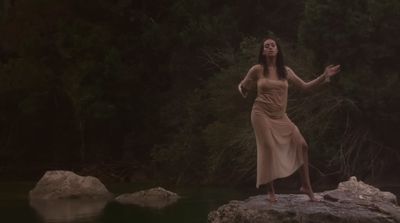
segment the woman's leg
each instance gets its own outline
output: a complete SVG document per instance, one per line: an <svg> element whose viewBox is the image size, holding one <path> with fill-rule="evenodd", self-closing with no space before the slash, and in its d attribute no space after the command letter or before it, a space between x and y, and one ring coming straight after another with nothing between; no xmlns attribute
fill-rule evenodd
<svg viewBox="0 0 400 223"><path fill-rule="evenodd" d="M275 197L275 192L273 184L273 181L271 181L267 187L268 195L268 200L272 202L276 202L277 200L276 195Z"/></svg>
<svg viewBox="0 0 400 223"><path fill-rule="evenodd" d="M308 145L304 143L302 147L302 154L304 163L300 169L300 173L301 181L302 187L301 185L300 191L305 194L308 195L311 201L319 201L314 196L310 180L308 162Z"/></svg>

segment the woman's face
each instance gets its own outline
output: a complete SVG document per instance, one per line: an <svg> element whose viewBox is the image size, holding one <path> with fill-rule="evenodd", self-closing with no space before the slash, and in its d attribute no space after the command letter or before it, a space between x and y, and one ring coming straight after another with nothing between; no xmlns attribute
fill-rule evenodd
<svg viewBox="0 0 400 223"><path fill-rule="evenodd" d="M268 39L264 41L263 50L263 55L271 57L269 56L276 56L278 52L277 46L275 41L271 39Z"/></svg>

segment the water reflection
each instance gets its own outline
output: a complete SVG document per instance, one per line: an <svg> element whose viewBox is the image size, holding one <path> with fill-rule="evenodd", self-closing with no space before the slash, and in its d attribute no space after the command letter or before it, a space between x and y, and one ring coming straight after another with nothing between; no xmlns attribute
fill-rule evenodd
<svg viewBox="0 0 400 223"><path fill-rule="evenodd" d="M103 210L107 203L107 200L90 200L72 199L67 200L30 200L30 206L35 209L42 219L46 222L68 223L73 222L84 220L94 219L101 214Z"/></svg>

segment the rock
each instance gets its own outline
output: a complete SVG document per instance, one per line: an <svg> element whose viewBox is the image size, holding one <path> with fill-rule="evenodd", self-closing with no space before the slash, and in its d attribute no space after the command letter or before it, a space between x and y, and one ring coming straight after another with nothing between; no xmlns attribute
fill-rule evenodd
<svg viewBox="0 0 400 223"><path fill-rule="evenodd" d="M129 194L123 194L115 198L116 201L123 204L131 204L138 205L143 207L158 208L162 208L171 204L175 202L179 199L179 196L175 193L168 191L163 188L159 187L155 188L153 188L148 190L144 190Z"/></svg>
<svg viewBox="0 0 400 223"><path fill-rule="evenodd" d="M328 191L323 194L325 199L338 200L351 200L355 201L362 200L367 200L371 202L380 202L378 201L389 202L397 205L397 200L395 195L389 192L383 192L376 188L361 181L357 181L356 177L353 176L347 181L339 183L338 189L332 191Z"/></svg>
<svg viewBox="0 0 400 223"><path fill-rule="evenodd" d="M78 198L101 199L107 199L113 196L106 188L97 178L89 176L83 177L76 174L70 171L47 171L41 179L39 180L34 189L29 192L29 196L31 200L36 199L50 200L53 199Z"/></svg>
<svg viewBox="0 0 400 223"><path fill-rule="evenodd" d="M274 203L267 201L266 195L262 195L251 197L244 201L231 201L208 214L208 223L259 223L263 222L274 223L288 222L299 223L314 223L318 222L329 223L347 223L351 222L366 223L400 223L400 208L396 203L396 196L389 192L383 192L378 189L359 181L355 177L351 177L349 181L340 183L337 189L320 193L316 193L316 197L324 198L319 202L310 202L308 196L301 194L297 194L277 195L278 201Z"/></svg>

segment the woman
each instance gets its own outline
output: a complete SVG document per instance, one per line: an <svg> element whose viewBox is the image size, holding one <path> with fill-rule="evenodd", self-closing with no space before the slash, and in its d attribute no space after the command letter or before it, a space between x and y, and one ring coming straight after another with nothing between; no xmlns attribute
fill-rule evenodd
<svg viewBox="0 0 400 223"><path fill-rule="evenodd" d="M281 49L277 41L271 37L267 37L262 43L259 53L259 63L251 67L245 77L238 86L239 91L244 98L249 90L257 89L257 96L252 107L251 118L252 125L255 133L257 146L257 189L260 185L269 184L268 191L269 200L273 202L277 201L274 190L273 184L273 180L289 176L300 167L301 185L300 191L308 195L311 201L318 201L314 196L310 181L308 165L308 146L297 127L288 117L286 113L287 100L288 82L298 87L303 90L309 90L328 82L330 78L340 71L340 65L335 66L331 65L327 66L323 74L311 81L305 82L294 73L292 69L284 65L283 57Z"/></svg>

